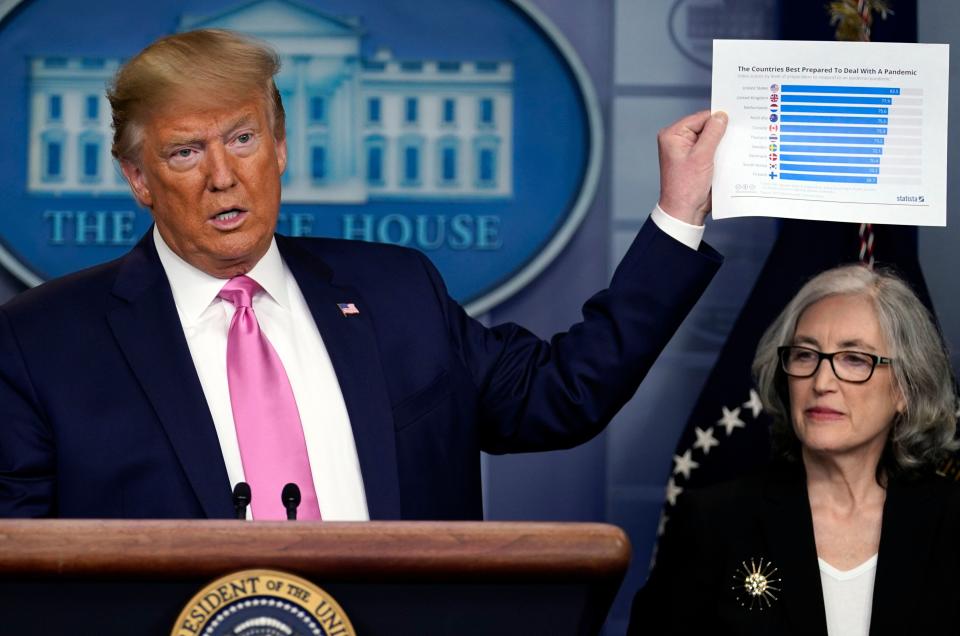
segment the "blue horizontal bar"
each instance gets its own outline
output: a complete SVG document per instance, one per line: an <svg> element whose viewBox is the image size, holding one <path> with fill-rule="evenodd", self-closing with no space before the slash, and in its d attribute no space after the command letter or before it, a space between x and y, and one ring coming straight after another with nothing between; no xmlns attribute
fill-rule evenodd
<svg viewBox="0 0 960 636"><path fill-rule="evenodd" d="M781 152L799 152L822 153L833 153L879 155L883 154L882 148L872 147L823 146L813 145L793 145L788 144L780 146Z"/></svg>
<svg viewBox="0 0 960 636"><path fill-rule="evenodd" d="M880 162L880 157L870 156L859 156L853 157L821 155L804 155L780 154L780 160L784 162L834 163L867 164L878 165Z"/></svg>
<svg viewBox="0 0 960 636"><path fill-rule="evenodd" d="M785 123L823 123L846 124L857 124L888 125L888 118L884 117L855 117L833 116L785 115L784 115L780 119Z"/></svg>
<svg viewBox="0 0 960 636"><path fill-rule="evenodd" d="M893 99L888 97L862 97L839 95L793 95L785 94L780 96L781 102L802 103L864 104L889 105L893 104Z"/></svg>
<svg viewBox="0 0 960 636"><path fill-rule="evenodd" d="M875 167L857 166L839 166L817 165L811 165L787 163L780 163L780 171L820 172L828 172L854 174L879 174L879 168Z"/></svg>
<svg viewBox="0 0 960 636"><path fill-rule="evenodd" d="M786 124L780 126L780 131L785 133L790 132L799 133L797 132L815 133L842 134L886 135L888 131L886 127L861 127L827 126L815 126Z"/></svg>
<svg viewBox="0 0 960 636"><path fill-rule="evenodd" d="M816 175L797 173L781 173L779 176L781 180L792 180L817 182L850 183L877 184L877 177L846 176L840 175Z"/></svg>
<svg viewBox="0 0 960 636"><path fill-rule="evenodd" d="M869 145L884 145L884 139L880 137L831 136L809 135L795 135L789 134L780 136L780 143L803 143L807 142L816 143L839 143Z"/></svg>
<svg viewBox="0 0 960 636"><path fill-rule="evenodd" d="M852 94L893 95L900 95L900 88L886 87L844 86L795 85L781 85L781 93L829 93Z"/></svg>
<svg viewBox="0 0 960 636"><path fill-rule="evenodd" d="M883 107L866 107L813 105L783 104L781 107L781 112L808 113L834 113L851 114L874 115L885 115L889 114L889 108Z"/></svg>

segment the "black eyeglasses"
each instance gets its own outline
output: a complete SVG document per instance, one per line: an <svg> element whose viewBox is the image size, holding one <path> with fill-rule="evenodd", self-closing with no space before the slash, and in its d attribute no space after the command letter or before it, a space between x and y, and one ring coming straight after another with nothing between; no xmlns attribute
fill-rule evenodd
<svg viewBox="0 0 960 636"><path fill-rule="evenodd" d="M818 370L821 361L825 359L829 361L834 374L840 380L852 383L863 383L869 380L878 365L890 365L894 359L862 352L854 351L839 351L831 353L825 353L807 347L797 346L782 346L777 349L783 371L791 377L802 378L812 377Z"/></svg>

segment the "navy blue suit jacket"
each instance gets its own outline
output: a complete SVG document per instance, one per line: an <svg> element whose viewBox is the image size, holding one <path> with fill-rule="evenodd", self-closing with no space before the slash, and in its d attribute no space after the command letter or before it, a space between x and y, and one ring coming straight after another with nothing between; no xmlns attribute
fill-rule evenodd
<svg viewBox="0 0 960 636"><path fill-rule="evenodd" d="M370 515L374 519L481 519L480 451L506 453L571 447L597 435L632 393L719 266L720 257L707 245L696 253L646 222L609 286L584 305L584 321L546 343L513 323L488 329L470 318L448 295L438 273L421 253L398 247L329 239L294 239L277 236L279 251L301 287L331 357L353 428ZM168 282L149 234L122 259L47 283L23 293L0 309L0 517L220 518L233 516L230 488L214 425L182 330ZM343 317L337 303L355 302L360 315Z"/></svg>

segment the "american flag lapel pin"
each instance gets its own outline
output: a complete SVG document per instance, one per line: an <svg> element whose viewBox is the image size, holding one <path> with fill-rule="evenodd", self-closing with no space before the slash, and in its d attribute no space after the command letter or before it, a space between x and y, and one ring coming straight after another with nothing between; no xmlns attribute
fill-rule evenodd
<svg viewBox="0 0 960 636"><path fill-rule="evenodd" d="M360 314L359 310L355 304L356 303L336 303L341 313L344 317L358 315Z"/></svg>

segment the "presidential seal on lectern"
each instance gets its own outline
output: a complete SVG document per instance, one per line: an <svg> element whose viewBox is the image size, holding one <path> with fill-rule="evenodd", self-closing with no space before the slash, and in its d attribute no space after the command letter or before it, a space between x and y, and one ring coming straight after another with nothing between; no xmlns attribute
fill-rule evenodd
<svg viewBox="0 0 960 636"><path fill-rule="evenodd" d="M185 607L177 619L170 636L355 636L355 630L340 605L325 591L306 580L288 573L272 570L256 569L236 572L213 581L197 593Z"/></svg>

